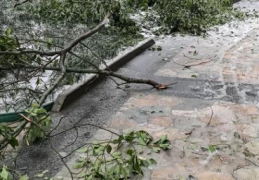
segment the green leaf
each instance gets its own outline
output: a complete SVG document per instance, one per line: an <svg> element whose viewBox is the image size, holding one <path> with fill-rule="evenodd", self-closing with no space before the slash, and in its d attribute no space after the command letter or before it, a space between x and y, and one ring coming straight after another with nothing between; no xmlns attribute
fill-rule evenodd
<svg viewBox="0 0 259 180"><path fill-rule="evenodd" d="M12 31L9 27L5 32L7 36L10 36L12 33Z"/></svg>
<svg viewBox="0 0 259 180"><path fill-rule="evenodd" d="M140 160L140 162L141 166L148 167L149 166L149 162L146 160Z"/></svg>
<svg viewBox="0 0 259 180"><path fill-rule="evenodd" d="M154 147L152 148L155 153L159 153L161 149L162 148L156 147Z"/></svg>
<svg viewBox="0 0 259 180"><path fill-rule="evenodd" d="M36 85L40 85L41 81L41 80L38 76L36 83Z"/></svg>
<svg viewBox="0 0 259 180"><path fill-rule="evenodd" d="M115 171L116 167L117 166L113 166L108 170L109 174L113 175Z"/></svg>
<svg viewBox="0 0 259 180"><path fill-rule="evenodd" d="M129 149L125 152L130 156L131 156L136 153L135 152L133 149Z"/></svg>
<svg viewBox="0 0 259 180"><path fill-rule="evenodd" d="M180 180L186 180L186 178L185 177L181 177Z"/></svg>
<svg viewBox="0 0 259 180"><path fill-rule="evenodd" d="M3 180L8 180L9 172L7 170L6 166L4 166L1 173L0 174L0 178L1 176Z"/></svg>
<svg viewBox="0 0 259 180"><path fill-rule="evenodd" d="M85 164L85 162L77 162L79 163L75 163L73 166L74 169L78 169L82 168Z"/></svg>
<svg viewBox="0 0 259 180"><path fill-rule="evenodd" d="M214 153L217 149L218 148L214 145L209 145L208 151L211 153Z"/></svg>
<svg viewBox="0 0 259 180"><path fill-rule="evenodd" d="M135 132L133 131L129 133L128 133L123 136L124 140L128 142L132 142L135 138Z"/></svg>
<svg viewBox="0 0 259 180"><path fill-rule="evenodd" d="M111 145L107 145L106 147L106 151L109 155L111 153L112 149Z"/></svg>
<svg viewBox="0 0 259 180"><path fill-rule="evenodd" d="M18 140L14 137L13 137L9 140L9 144L14 148L17 146L19 146Z"/></svg>
<svg viewBox="0 0 259 180"><path fill-rule="evenodd" d="M143 172L140 166L140 161L137 156L134 157L133 166L133 170L137 173L143 175Z"/></svg>
<svg viewBox="0 0 259 180"><path fill-rule="evenodd" d="M47 47L50 51L53 41L53 40L49 38L47 40Z"/></svg>
<svg viewBox="0 0 259 180"><path fill-rule="evenodd" d="M126 179L127 179L128 175L127 170L125 168L121 167L121 177L119 178Z"/></svg>
<svg viewBox="0 0 259 180"><path fill-rule="evenodd" d="M151 162L149 163L153 164L157 164L157 162L152 158L148 160Z"/></svg>
<svg viewBox="0 0 259 180"><path fill-rule="evenodd" d="M121 168L121 166L120 165L116 165L115 168L115 178L118 179L120 178Z"/></svg>
<svg viewBox="0 0 259 180"><path fill-rule="evenodd" d="M89 175L85 172L80 173L77 177L79 178L83 178L88 176Z"/></svg>
<svg viewBox="0 0 259 180"><path fill-rule="evenodd" d="M19 180L29 180L29 179L28 175L24 175L20 177Z"/></svg>
<svg viewBox="0 0 259 180"><path fill-rule="evenodd" d="M141 138L138 138L138 141L140 145L144 145L145 146L146 145L145 141Z"/></svg>
<svg viewBox="0 0 259 180"><path fill-rule="evenodd" d="M81 153L85 153L89 151L89 148L87 147L83 148L82 148L76 151L76 152Z"/></svg>
<svg viewBox="0 0 259 180"><path fill-rule="evenodd" d="M160 46L158 46L157 49L157 51L162 51L162 47Z"/></svg>
<svg viewBox="0 0 259 180"><path fill-rule="evenodd" d="M79 178L83 178L87 176L87 173L85 172L80 173L77 177Z"/></svg>
<svg viewBox="0 0 259 180"><path fill-rule="evenodd" d="M171 144L159 144L160 147L164 150L165 150L169 149L170 145Z"/></svg>
<svg viewBox="0 0 259 180"><path fill-rule="evenodd" d="M138 139L138 141L141 145L145 145L144 146L149 144L152 140L152 136L146 132L144 131L138 131L137 130L136 135Z"/></svg>
<svg viewBox="0 0 259 180"><path fill-rule="evenodd" d="M115 152L111 155L114 157L118 157L121 156L121 153L119 152Z"/></svg>
<svg viewBox="0 0 259 180"><path fill-rule="evenodd" d="M160 140L161 140L161 143L165 142L167 139L167 135L163 135Z"/></svg>

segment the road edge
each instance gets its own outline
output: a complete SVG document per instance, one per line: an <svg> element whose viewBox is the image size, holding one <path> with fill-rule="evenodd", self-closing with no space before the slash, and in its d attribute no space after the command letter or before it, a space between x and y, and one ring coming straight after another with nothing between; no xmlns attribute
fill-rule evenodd
<svg viewBox="0 0 259 180"><path fill-rule="evenodd" d="M73 85L58 95L54 103L53 107L51 111L54 112L60 112L61 110L75 99L76 99L84 92L88 85L92 83L94 80L95 84L96 82L101 80L102 79L97 77L99 76L95 74L89 74L89 75L83 82ZM106 69L108 68L114 71L115 71L128 62L145 51L147 49L154 45L155 43L154 39L148 39L141 42L135 47L132 49L127 51L121 55L120 55L109 62L107 64L108 67L100 68L102 69Z"/></svg>

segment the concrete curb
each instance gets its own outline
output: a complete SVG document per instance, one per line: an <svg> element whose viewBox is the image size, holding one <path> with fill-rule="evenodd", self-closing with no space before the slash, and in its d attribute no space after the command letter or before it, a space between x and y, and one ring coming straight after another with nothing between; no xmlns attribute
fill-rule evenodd
<svg viewBox="0 0 259 180"><path fill-rule="evenodd" d="M94 74L89 74L89 75L83 82L76 84L73 85L61 93L59 94L54 103L52 110L52 112L59 112L66 106L81 95L81 94L85 92L85 90L89 84L95 81L95 82L101 79L98 75ZM136 47L131 50L130 50L114 59L108 62L107 65L111 70L115 71L123 65L125 64L134 58L139 55L147 49L155 44L155 42L153 39L149 39L141 42ZM100 68L105 70L106 68L105 66L104 68Z"/></svg>

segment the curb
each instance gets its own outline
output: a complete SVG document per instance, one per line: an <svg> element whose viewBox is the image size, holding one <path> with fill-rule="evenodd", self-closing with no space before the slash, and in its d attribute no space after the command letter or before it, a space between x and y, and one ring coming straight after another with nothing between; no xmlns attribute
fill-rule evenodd
<svg viewBox="0 0 259 180"><path fill-rule="evenodd" d="M95 81L95 83L99 80L101 80L98 75L94 74L89 74L89 75L83 82L76 84L73 85L61 93L59 94L54 103L53 107L51 111L54 112L59 112L66 106L77 98L83 93L84 93L88 85L94 81ZM134 58L139 55L147 49L155 44L155 42L153 39L149 39L141 42L135 47L131 50L128 51L122 55L120 55L116 58L108 62L107 65L112 71L115 71L128 62ZM108 68L100 68L104 70Z"/></svg>

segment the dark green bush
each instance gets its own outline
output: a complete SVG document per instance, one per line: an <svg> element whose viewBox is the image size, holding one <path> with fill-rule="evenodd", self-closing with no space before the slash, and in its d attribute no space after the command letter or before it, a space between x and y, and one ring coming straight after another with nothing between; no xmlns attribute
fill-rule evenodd
<svg viewBox="0 0 259 180"><path fill-rule="evenodd" d="M226 22L231 20L239 15L239 17L243 17L239 11L232 9L232 0L160 0L155 2L155 8L159 15L162 23L162 27L167 30L168 33L177 32L189 33L197 35L201 35L202 33L206 32L206 29L212 26L226 23Z"/></svg>

